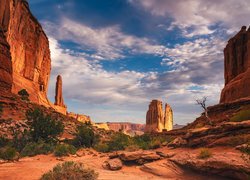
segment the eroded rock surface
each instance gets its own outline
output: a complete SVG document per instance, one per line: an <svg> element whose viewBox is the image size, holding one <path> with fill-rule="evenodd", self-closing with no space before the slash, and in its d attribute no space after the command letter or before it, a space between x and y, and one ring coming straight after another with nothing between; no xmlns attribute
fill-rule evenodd
<svg viewBox="0 0 250 180"><path fill-rule="evenodd" d="M244 98L250 97L250 85L249 87L250 81L250 27L248 30L244 25L241 30L232 38L229 40L227 45L225 49L224 50L225 72L225 86L223 90L222 91L221 96L220 103L227 103Z"/></svg>
<svg viewBox="0 0 250 180"><path fill-rule="evenodd" d="M27 1L21 0L1 0L0 9L0 13L1 31L4 32L5 39L4 41L1 34L1 46L5 47L0 49L5 53L5 58L9 59L11 53L12 67L12 71L8 68L7 74L0 74L1 78L6 77L7 88L10 88L9 83L12 80L8 74L11 73L13 79L12 88L12 93L17 93L22 89L26 89L30 95L29 97L31 101L47 106L49 106L49 103L47 97L48 82L51 68L50 52L48 39L39 23L29 10L29 6ZM9 60L8 62L1 57L1 61L3 61L7 68L10 66ZM10 48L10 54L5 52ZM6 39L9 46L6 44Z"/></svg>

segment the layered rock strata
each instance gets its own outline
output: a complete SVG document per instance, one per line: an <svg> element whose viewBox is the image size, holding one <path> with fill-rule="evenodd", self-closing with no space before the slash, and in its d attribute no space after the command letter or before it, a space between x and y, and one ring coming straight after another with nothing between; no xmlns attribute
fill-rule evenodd
<svg viewBox="0 0 250 180"><path fill-rule="evenodd" d="M1 0L0 9L0 16L1 28L4 33L5 41L7 41L10 47L10 51L12 63L12 73L13 82L11 87L13 93L17 93L22 89L26 89L30 95L30 100L37 103L42 105L49 106L49 102L47 98L47 94L49 77L51 68L51 63L49 45L48 39L39 23L29 10L29 6L26 0ZM1 40L3 37L1 34ZM8 72L11 72L9 69Z"/></svg>
<svg viewBox="0 0 250 180"><path fill-rule="evenodd" d="M225 71L224 75L225 79L225 86L223 90L222 91L221 96L220 103L227 103L244 98L250 98L250 28L247 30L246 26L243 26L239 32L232 38L229 40L224 50L224 55Z"/></svg>
<svg viewBox="0 0 250 180"><path fill-rule="evenodd" d="M168 131L173 129L173 112L171 108L167 103L165 106L165 112L163 112L162 106L162 102L158 100L152 100L152 101L149 106L149 108L146 115L146 123L145 132L163 132L161 131L166 130Z"/></svg>

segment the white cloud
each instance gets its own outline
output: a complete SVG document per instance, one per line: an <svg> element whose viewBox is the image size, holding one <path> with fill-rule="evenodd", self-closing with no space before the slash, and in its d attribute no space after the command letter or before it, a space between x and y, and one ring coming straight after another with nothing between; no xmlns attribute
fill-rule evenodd
<svg viewBox="0 0 250 180"><path fill-rule="evenodd" d="M175 114L175 123L183 124L192 120L198 115L200 111L199 107L195 106L195 99L205 95L209 96L210 104L217 103L221 86L221 82L216 83L218 76L206 76L210 73L212 66L202 67L197 61L207 55L201 49L205 47L209 50L208 42L202 42L202 40L198 40L193 43L178 45L173 50L168 49L169 53L175 54L183 60L182 65L189 62L188 54L191 53L191 57L195 57L188 66L188 70L181 69L178 71L168 72L161 74L154 72L143 73L132 71L109 72L103 69L98 62L94 63L86 59L85 55L78 54L66 49L61 48L57 40L50 36L50 45L52 60L52 73L49 94L51 100L54 96L55 80L57 75L61 74L63 78L63 89L65 100L72 105L68 110L91 115L94 121L134 121L143 123L148 104L153 99L161 99L165 102L169 103L173 106ZM201 85L202 90L188 90L189 86ZM72 106L77 103L76 107Z"/></svg>
<svg viewBox="0 0 250 180"><path fill-rule="evenodd" d="M68 40L73 42L79 45L83 49L94 51L92 54L93 57L99 60L112 60L119 59L124 57L124 51L128 50L131 53L140 53L147 54L160 55L164 50L164 46L155 44L146 38L139 38L132 35L128 35L121 32L119 26L112 26L95 29L93 28L67 18L62 18L59 24L54 24L50 22L42 22L48 34L60 40Z"/></svg>
<svg viewBox="0 0 250 180"><path fill-rule="evenodd" d="M197 35L205 35L210 34L214 32L211 26L217 25L219 24L229 32L234 32L239 30L242 25L249 25L250 5L249 0L192 0L180 0L176 1L168 0L130 0L129 2L136 5L140 5L151 12L153 15L160 16L164 16L172 18L173 20L172 24L169 28L177 27L183 30L183 34L188 37L191 37Z"/></svg>

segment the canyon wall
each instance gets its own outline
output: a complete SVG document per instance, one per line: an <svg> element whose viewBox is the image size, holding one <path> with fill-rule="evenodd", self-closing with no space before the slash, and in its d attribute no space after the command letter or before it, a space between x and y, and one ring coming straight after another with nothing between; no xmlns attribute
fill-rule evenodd
<svg viewBox="0 0 250 180"><path fill-rule="evenodd" d="M220 103L227 103L244 98L250 98L250 28L247 30L246 26L243 26L239 32L232 38L229 40L224 50L224 58L225 70L224 74L225 80L225 86L223 90L222 91L221 96Z"/></svg>
<svg viewBox="0 0 250 180"><path fill-rule="evenodd" d="M30 95L30 100L34 102L42 105L49 106L49 102L47 98L48 83L50 74L51 67L51 63L49 45L48 39L39 23L29 10L29 6L26 0L1 0L0 9L0 16L1 28L4 33L4 41L1 34L1 46L5 40L9 45L11 57L12 65L12 71L8 70L11 74L13 79L12 88L12 93L17 93L22 89L26 89ZM5 49L8 48L5 44Z"/></svg>
<svg viewBox="0 0 250 180"><path fill-rule="evenodd" d="M13 83L12 76L12 66L11 59L10 48L8 43L6 40L4 33L0 30L0 91L4 91L11 92L12 86L12 81ZM1 20L0 18L0 22L2 22Z"/></svg>
<svg viewBox="0 0 250 180"><path fill-rule="evenodd" d="M158 100L152 100L149 106L149 108L146 115L146 123L145 132L149 133L152 132L163 132L161 131L166 130L168 131L173 129L173 112L170 106L171 105L166 104L165 107L165 112L163 111L162 106L162 102Z"/></svg>

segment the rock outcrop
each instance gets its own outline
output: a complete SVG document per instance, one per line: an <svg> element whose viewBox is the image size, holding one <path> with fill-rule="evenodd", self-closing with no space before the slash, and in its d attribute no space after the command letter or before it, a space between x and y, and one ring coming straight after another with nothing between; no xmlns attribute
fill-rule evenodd
<svg viewBox="0 0 250 180"><path fill-rule="evenodd" d="M57 77L55 92L55 100L54 105L51 106L56 110L56 111L61 113L65 115L67 114L67 107L64 103L62 89L62 78L59 74Z"/></svg>
<svg viewBox="0 0 250 180"><path fill-rule="evenodd" d="M164 122L165 130L166 128L168 132L169 131L173 129L173 113L172 109L169 104L166 103L165 106Z"/></svg>
<svg viewBox="0 0 250 180"><path fill-rule="evenodd" d="M225 49L224 50L225 72L224 77L225 75L225 86L223 90L222 91L221 96L220 103L227 103L244 98L250 98L250 27L247 31L246 26L243 26L239 32L232 38L229 40L227 45Z"/></svg>
<svg viewBox="0 0 250 180"><path fill-rule="evenodd" d="M62 89L62 78L59 74L57 77L55 92L55 102L54 104L58 106L65 107L66 107L64 103Z"/></svg>
<svg viewBox="0 0 250 180"><path fill-rule="evenodd" d="M91 123L92 125L92 122L90 116L89 116L82 114L78 114L71 112L67 112L67 116L71 117L75 119L80 122L87 123Z"/></svg>
<svg viewBox="0 0 250 180"><path fill-rule="evenodd" d="M48 82L51 68L51 63L49 45L48 39L39 23L29 10L29 6L26 0L1 0L0 9L0 17L1 27L4 31L5 39L8 43L10 47L11 58L12 62L12 75L13 79L12 88L12 92L16 93L22 89L26 89L30 95L30 100L37 103L42 105L49 106L49 103L47 97ZM11 81L11 78L7 75L5 74L6 78L8 76L7 81ZM5 45L6 48L8 49L8 46ZM7 72L11 72L9 69ZM9 64L5 67L9 66Z"/></svg>
<svg viewBox="0 0 250 180"><path fill-rule="evenodd" d="M171 108L167 103L165 106L165 114L163 111L162 106L162 102L158 100L152 100L152 101L149 106L149 108L146 115L146 123L145 132L149 133L152 132L163 132L161 131L166 130L168 131L173 129L173 113Z"/></svg>

